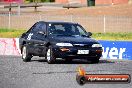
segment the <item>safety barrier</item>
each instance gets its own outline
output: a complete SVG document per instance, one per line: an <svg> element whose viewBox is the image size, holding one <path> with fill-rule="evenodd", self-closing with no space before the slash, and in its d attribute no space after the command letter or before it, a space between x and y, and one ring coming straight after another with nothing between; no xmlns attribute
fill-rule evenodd
<svg viewBox="0 0 132 88"><path fill-rule="evenodd" d="M102 57L104 58L111 59L121 59L128 60L132 60L132 51L131 53L132 47L132 41L111 41L99 40L99 41L103 46L103 53ZM21 54L20 55L19 44L19 38L0 38L0 55L13 55L20 56Z"/></svg>
<svg viewBox="0 0 132 88"><path fill-rule="evenodd" d="M15 55L20 56L21 54L20 55L19 44L19 39L17 38L0 38L0 55Z"/></svg>
<svg viewBox="0 0 132 88"><path fill-rule="evenodd" d="M132 54L131 49L132 51L132 41L108 41L100 40L100 42L103 46L103 53L102 57L104 58L113 59L119 59L132 60Z"/></svg>

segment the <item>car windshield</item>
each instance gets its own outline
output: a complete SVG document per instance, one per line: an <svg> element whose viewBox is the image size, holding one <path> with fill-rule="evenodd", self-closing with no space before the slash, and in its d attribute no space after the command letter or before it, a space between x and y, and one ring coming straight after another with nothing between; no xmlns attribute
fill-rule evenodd
<svg viewBox="0 0 132 88"><path fill-rule="evenodd" d="M49 24L48 31L49 35L63 36L85 36L83 37L87 36L87 32L83 29L83 27L78 24L73 24L59 23L51 23L53 24Z"/></svg>

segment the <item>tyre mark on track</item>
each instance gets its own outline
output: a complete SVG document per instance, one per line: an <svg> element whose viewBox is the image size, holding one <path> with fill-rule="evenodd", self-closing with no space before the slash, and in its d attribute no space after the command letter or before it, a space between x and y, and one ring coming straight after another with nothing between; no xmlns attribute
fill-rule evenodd
<svg viewBox="0 0 132 88"><path fill-rule="evenodd" d="M44 72L40 73L42 72L37 72L35 73L35 72L31 74L59 74L70 73L77 73L79 71L64 71L62 72ZM90 71L85 71L91 73L92 72L121 72L119 71L123 72L126 71L124 72L128 71L129 72L130 71L131 73L132 70L110 70L112 71L106 70L94 70ZM116 74L117 73L115 73L115 74Z"/></svg>

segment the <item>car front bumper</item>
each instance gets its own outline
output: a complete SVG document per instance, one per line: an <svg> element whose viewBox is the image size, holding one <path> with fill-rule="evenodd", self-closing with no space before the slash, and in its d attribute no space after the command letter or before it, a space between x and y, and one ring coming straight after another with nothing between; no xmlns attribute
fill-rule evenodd
<svg viewBox="0 0 132 88"><path fill-rule="evenodd" d="M84 58L90 59L91 58L100 58L102 55L102 48L91 48L93 47L89 48L77 47L60 47L56 46L52 48L52 49L54 53L55 57L59 58L63 58L72 57L77 59ZM78 55L79 50L85 50L90 52L81 54L79 53Z"/></svg>

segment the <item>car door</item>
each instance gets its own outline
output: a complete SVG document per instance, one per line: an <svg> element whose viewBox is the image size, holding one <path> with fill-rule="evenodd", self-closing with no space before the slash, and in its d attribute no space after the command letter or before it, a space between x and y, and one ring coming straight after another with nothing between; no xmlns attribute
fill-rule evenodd
<svg viewBox="0 0 132 88"><path fill-rule="evenodd" d="M34 42L34 55L40 56L44 56L46 52L45 53L46 49L46 23L44 22L39 22L37 26L36 27L35 37Z"/></svg>
<svg viewBox="0 0 132 88"><path fill-rule="evenodd" d="M26 35L24 38L26 43L28 46L28 51L30 54L34 54L35 53L34 49L36 37L37 35L37 30L38 32L37 27L39 24L38 22L36 23L27 31L25 35Z"/></svg>
<svg viewBox="0 0 132 88"><path fill-rule="evenodd" d="M27 45L31 43L29 42L33 41L31 39L33 35L33 31L38 22L36 22L27 32L23 33L21 37L19 38L19 42L20 50L24 44L28 44Z"/></svg>

